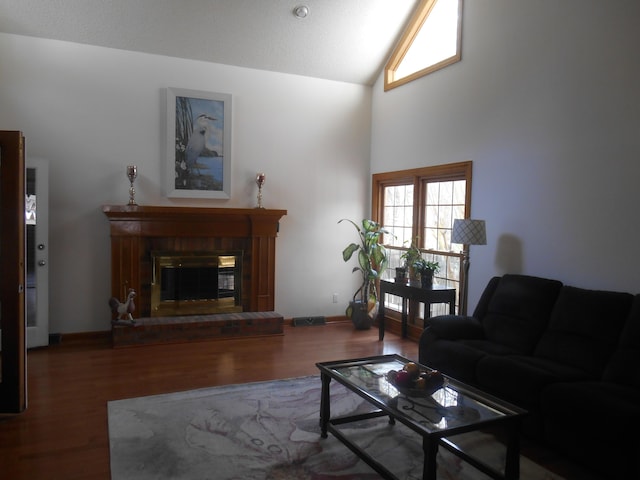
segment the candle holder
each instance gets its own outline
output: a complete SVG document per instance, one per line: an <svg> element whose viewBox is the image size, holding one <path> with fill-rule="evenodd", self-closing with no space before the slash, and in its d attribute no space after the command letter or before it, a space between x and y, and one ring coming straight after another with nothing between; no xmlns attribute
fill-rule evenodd
<svg viewBox="0 0 640 480"><path fill-rule="evenodd" d="M137 177L137 166L131 165L126 167L127 176L130 182L129 193L129 200L128 205L138 205L135 201L135 195L134 182Z"/></svg>
<svg viewBox="0 0 640 480"><path fill-rule="evenodd" d="M257 200L258 203L256 208L257 208L261 209L265 207L262 204L262 188L264 184L266 179L266 175L263 173L258 173L256 177L256 184L258 185L258 189Z"/></svg>

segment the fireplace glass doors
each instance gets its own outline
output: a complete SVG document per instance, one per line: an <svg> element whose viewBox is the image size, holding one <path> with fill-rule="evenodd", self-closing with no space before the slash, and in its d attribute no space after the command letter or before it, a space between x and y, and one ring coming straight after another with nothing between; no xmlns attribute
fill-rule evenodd
<svg viewBox="0 0 640 480"><path fill-rule="evenodd" d="M152 252L151 317L184 315L242 312L241 300L242 256L241 251L215 253L209 252Z"/></svg>

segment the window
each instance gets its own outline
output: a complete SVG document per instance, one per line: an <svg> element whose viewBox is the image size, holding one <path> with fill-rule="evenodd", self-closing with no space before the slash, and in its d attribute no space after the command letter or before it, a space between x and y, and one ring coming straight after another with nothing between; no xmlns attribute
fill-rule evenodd
<svg viewBox="0 0 640 480"><path fill-rule="evenodd" d="M461 57L461 36L462 6L463 0L422 0L418 6L390 59L385 67L384 86L385 91L409 82L459 61Z"/></svg>
<svg viewBox="0 0 640 480"><path fill-rule="evenodd" d="M461 252L451 250L451 234L454 218L468 218L470 209L472 161L453 164L377 174L373 174L373 195L372 216L391 233L382 239L390 253L389 269L385 273L385 278L394 278L394 267L402 265L401 256L414 240L426 259L439 261L441 271L433 277L436 284L458 289L460 277ZM401 310L399 298L391 296L385 303L390 309ZM437 305L433 305L431 315L447 313ZM424 311L412 316L409 322L417 323L421 315L424 319Z"/></svg>

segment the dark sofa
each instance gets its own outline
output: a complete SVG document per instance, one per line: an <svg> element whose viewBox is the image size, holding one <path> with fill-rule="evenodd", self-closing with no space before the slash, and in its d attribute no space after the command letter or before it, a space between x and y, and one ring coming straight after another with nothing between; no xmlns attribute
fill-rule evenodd
<svg viewBox="0 0 640 480"><path fill-rule="evenodd" d="M419 343L419 362L527 409L529 414L523 423L523 433L530 438L550 446L576 461L608 478L640 478L640 343L640 295L618 292L591 290L567 286L556 280L520 275L506 275L490 279L472 316L446 315L429 318Z"/></svg>

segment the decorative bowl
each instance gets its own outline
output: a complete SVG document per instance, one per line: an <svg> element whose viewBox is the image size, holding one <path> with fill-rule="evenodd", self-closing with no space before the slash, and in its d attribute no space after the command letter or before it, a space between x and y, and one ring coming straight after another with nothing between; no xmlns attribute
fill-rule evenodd
<svg viewBox="0 0 640 480"><path fill-rule="evenodd" d="M430 396L444 386L444 377L438 373L430 375L428 372L421 374L425 381L423 387L418 388L414 386L408 386L399 384L395 379L387 374L386 378L389 383L401 393L410 397L426 397Z"/></svg>

